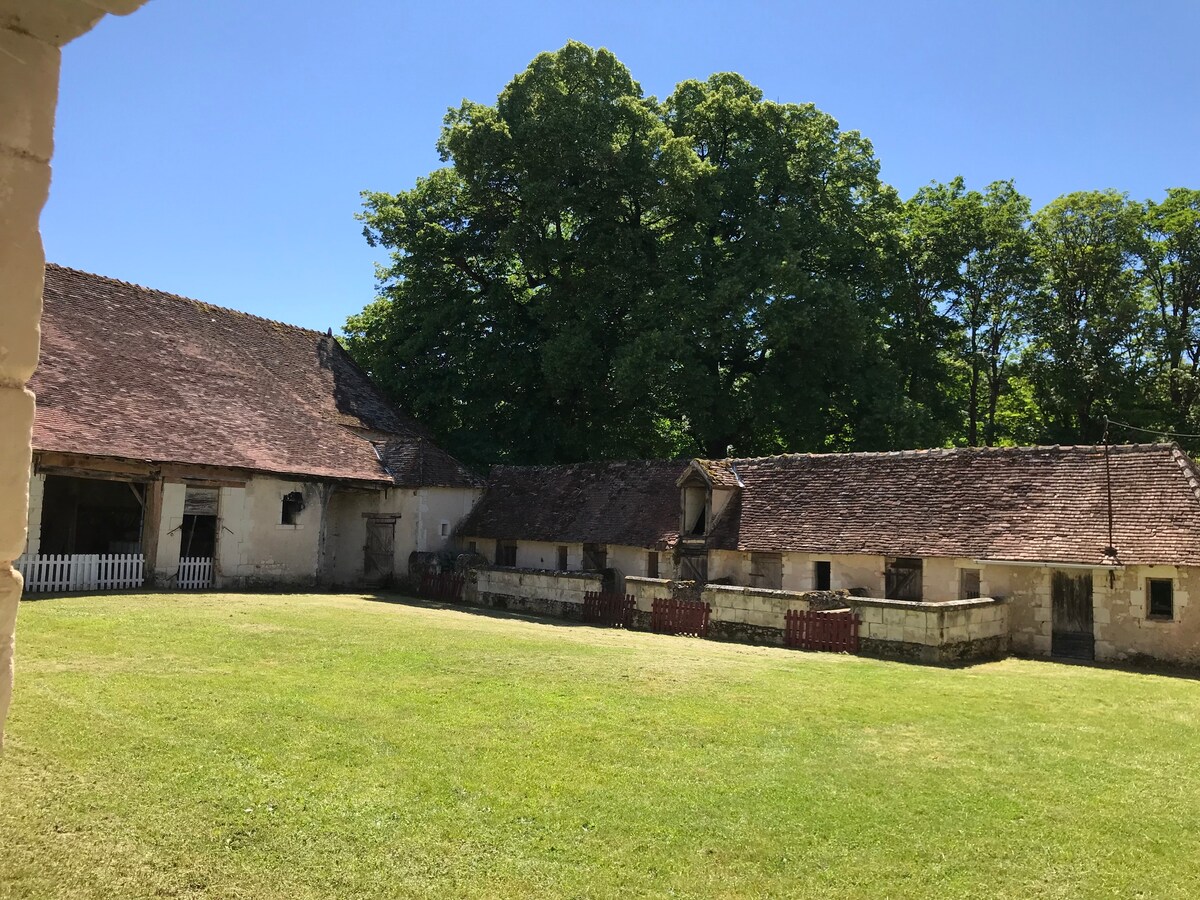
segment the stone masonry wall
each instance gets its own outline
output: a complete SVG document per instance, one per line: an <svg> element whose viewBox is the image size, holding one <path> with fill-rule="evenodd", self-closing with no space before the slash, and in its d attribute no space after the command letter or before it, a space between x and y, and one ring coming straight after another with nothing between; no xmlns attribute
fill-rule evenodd
<svg viewBox="0 0 1200 900"><path fill-rule="evenodd" d="M107 12L130 13L145 0L0 0L0 304L3 308L3 326L0 330L0 483L0 748L12 693L16 618L23 582L11 564L25 549L34 400L26 386L37 364L45 259L39 228L40 213L48 194L60 64L60 47L91 28Z"/></svg>
<svg viewBox="0 0 1200 900"><path fill-rule="evenodd" d="M931 663L942 663L1003 657L1008 653L1008 608L1005 601L991 598L949 601L938 603L920 603L907 601L851 597L848 602L861 618L860 641L863 652L872 655Z"/></svg>
<svg viewBox="0 0 1200 900"><path fill-rule="evenodd" d="M563 572L515 568L481 568L468 571L462 599L469 604L556 617L571 620L581 620L585 593L602 590L602 574L590 572Z"/></svg>

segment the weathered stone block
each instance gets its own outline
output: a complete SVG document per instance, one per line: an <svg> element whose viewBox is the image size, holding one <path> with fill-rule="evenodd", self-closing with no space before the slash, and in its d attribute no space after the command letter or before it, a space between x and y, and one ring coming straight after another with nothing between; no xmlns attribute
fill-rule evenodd
<svg viewBox="0 0 1200 900"><path fill-rule="evenodd" d="M27 390L9 387L0 387L0 421L5 424L0 430L0 509L7 512L0 516L0 564L11 562L23 552L26 539L26 512L28 504L29 477L31 454L29 443L34 413L33 396Z"/></svg>

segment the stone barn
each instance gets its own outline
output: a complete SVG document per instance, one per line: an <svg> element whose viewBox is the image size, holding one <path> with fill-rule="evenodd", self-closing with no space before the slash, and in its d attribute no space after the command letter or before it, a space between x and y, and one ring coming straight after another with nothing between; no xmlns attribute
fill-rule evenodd
<svg viewBox="0 0 1200 900"><path fill-rule="evenodd" d="M17 563L29 591L148 586L194 588L380 586L405 578L412 552L444 550L481 491L474 475L434 443L424 428L392 406L332 336L107 278L50 264L46 269L41 361L30 385L37 395L27 548Z"/></svg>

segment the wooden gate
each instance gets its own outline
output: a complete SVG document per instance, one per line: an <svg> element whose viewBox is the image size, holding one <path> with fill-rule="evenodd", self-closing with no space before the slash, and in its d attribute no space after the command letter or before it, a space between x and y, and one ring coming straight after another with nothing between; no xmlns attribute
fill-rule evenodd
<svg viewBox="0 0 1200 900"><path fill-rule="evenodd" d="M1052 572L1051 595L1052 617L1052 641L1051 652L1053 656L1090 660L1094 659L1093 596L1093 582L1091 572L1075 574L1060 570Z"/></svg>
<svg viewBox="0 0 1200 900"><path fill-rule="evenodd" d="M836 611L788 610L785 615L785 645L799 649L856 653L859 649L859 618L855 613Z"/></svg>
<svg viewBox="0 0 1200 900"><path fill-rule="evenodd" d="M669 634L688 634L702 637L706 637L711 610L708 604L698 601L688 601L672 599L658 599L653 601L652 610L652 631Z"/></svg>
<svg viewBox="0 0 1200 900"><path fill-rule="evenodd" d="M428 599L449 602L456 602L461 601L465 579L463 575L451 573L438 573L426 572L422 576L419 592L421 597Z"/></svg>
<svg viewBox="0 0 1200 900"><path fill-rule="evenodd" d="M590 591L585 593L583 609L583 621L613 627L631 628L635 603L632 595L609 592L598 592Z"/></svg>
<svg viewBox="0 0 1200 900"><path fill-rule="evenodd" d="M395 518L374 517L366 519L366 542L364 548L364 581L369 584L385 585L391 582L394 575Z"/></svg>
<svg viewBox="0 0 1200 900"><path fill-rule="evenodd" d="M685 553L680 556L679 580L684 581L692 581L703 584L707 582L707 553L690 554Z"/></svg>

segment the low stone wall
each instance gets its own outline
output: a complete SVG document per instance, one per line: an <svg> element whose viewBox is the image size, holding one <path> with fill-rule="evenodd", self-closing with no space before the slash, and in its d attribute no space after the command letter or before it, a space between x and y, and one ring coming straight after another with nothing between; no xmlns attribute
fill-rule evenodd
<svg viewBox="0 0 1200 900"><path fill-rule="evenodd" d="M785 614L789 610L824 610L848 607L846 592L824 591L800 592L764 589L710 583L701 587L694 583L637 577L626 577L626 592L634 597L637 610L635 626L649 628L653 601L661 599L698 599L711 607L709 638L757 644L784 645Z"/></svg>
<svg viewBox="0 0 1200 900"><path fill-rule="evenodd" d="M847 598L844 592L822 591L800 592L715 584L707 584L700 598L712 607L709 636L719 640L782 646L785 642L785 615L790 610L802 611L847 608Z"/></svg>
<svg viewBox="0 0 1200 900"><path fill-rule="evenodd" d="M1008 653L1008 605L1002 600L987 598L931 603L856 597L841 591L785 591L627 576L626 590L635 600L633 628L650 629L653 601L664 599L700 600L712 607L708 635L717 640L783 646L786 611L845 609L858 615L861 622L860 635L861 652L866 655L930 663L947 663L999 658ZM483 568L468 570L463 599L467 603L577 621L581 619L585 592L602 590L602 575L589 572L562 572L514 568Z"/></svg>
<svg viewBox="0 0 1200 900"><path fill-rule="evenodd" d="M1001 658L1009 651L1008 606L1002 599L986 598L929 603L869 598L849 597L849 603L861 619L860 640L862 652L869 655L931 663L944 663Z"/></svg>
<svg viewBox="0 0 1200 900"><path fill-rule="evenodd" d="M467 571L463 594L464 602L475 605L550 616L571 620L581 620L585 593L602 590L603 574L595 572L565 572L517 568L480 568Z"/></svg>

